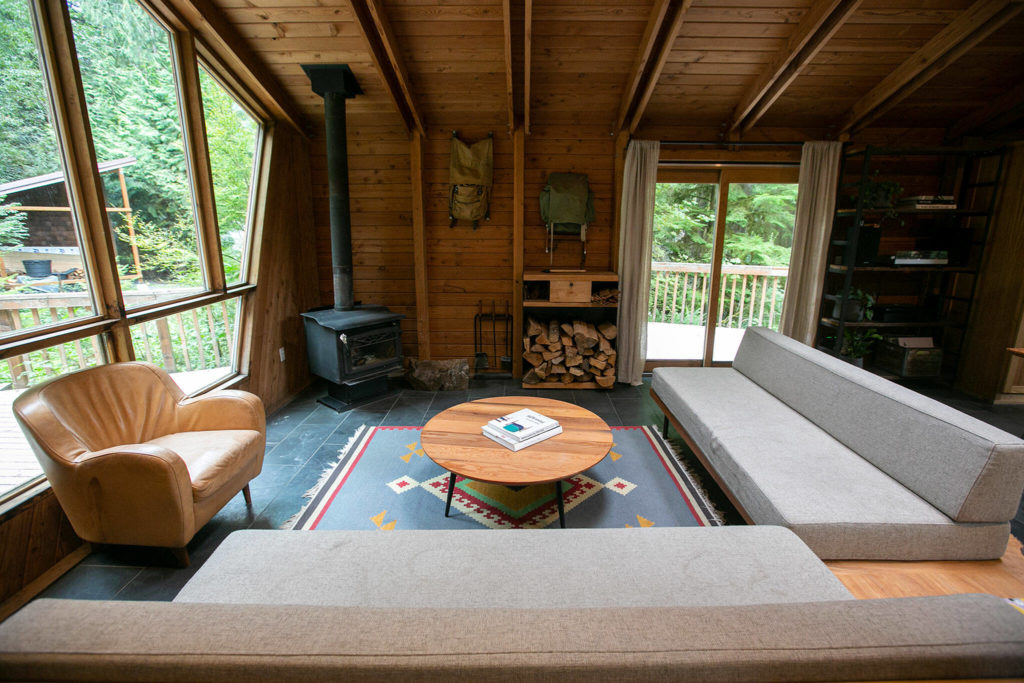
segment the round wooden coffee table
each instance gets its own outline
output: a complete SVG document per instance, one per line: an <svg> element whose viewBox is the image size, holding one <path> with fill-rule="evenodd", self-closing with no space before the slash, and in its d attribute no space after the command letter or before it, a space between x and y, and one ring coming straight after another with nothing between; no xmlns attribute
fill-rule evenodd
<svg viewBox="0 0 1024 683"><path fill-rule="evenodd" d="M421 444L428 457L450 473L445 511L448 517L457 474L478 481L512 486L554 483L560 526L565 528L561 481L596 465L612 448L612 435L608 425L597 415L576 405L557 400L525 396L504 396L476 400L457 405L440 413L427 422L421 433ZM512 451L492 441L481 433L481 427L490 420L524 408L528 408L558 421L562 427L562 433L519 451Z"/></svg>

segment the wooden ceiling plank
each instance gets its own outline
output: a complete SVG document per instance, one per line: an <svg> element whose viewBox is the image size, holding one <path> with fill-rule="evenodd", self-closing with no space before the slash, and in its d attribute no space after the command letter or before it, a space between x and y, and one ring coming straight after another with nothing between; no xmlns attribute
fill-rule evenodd
<svg viewBox="0 0 1024 683"><path fill-rule="evenodd" d="M825 44L861 4L861 0L818 0L805 15L787 42L786 47L778 53L769 65L741 99L734 112L729 128L728 133L747 132L814 58Z"/></svg>
<svg viewBox="0 0 1024 683"><path fill-rule="evenodd" d="M672 0L668 15L669 21L667 25L663 22L662 38L657 49L657 54L648 71L636 102L628 128L630 135L635 131L643 117L664 66L674 46L676 39L692 0Z"/></svg>
<svg viewBox="0 0 1024 683"><path fill-rule="evenodd" d="M159 4L175 8L196 32L199 40L225 64L276 118L287 122L305 136L309 123L294 100L280 83L268 70L264 62L251 49L222 11L215 6L211 0L160 0Z"/></svg>
<svg viewBox="0 0 1024 683"><path fill-rule="evenodd" d="M949 127L947 135L948 139L954 140L979 129L998 120L999 118L1024 106L1024 81L984 106L973 111Z"/></svg>
<svg viewBox="0 0 1024 683"><path fill-rule="evenodd" d="M524 7L524 58L523 123L525 132L528 136L531 131L531 108L530 104L531 96L532 42L532 24L533 4L532 0L525 0Z"/></svg>
<svg viewBox="0 0 1024 683"><path fill-rule="evenodd" d="M511 0L503 0L502 5L504 41L505 71L508 124L510 135L515 129L514 83L512 53L512 32L511 9Z"/></svg>
<svg viewBox="0 0 1024 683"><path fill-rule="evenodd" d="M846 134L863 128L904 99L1019 13L1024 7L1024 0L979 0L965 11L957 20L947 26L852 106L840 122L839 133Z"/></svg>
<svg viewBox="0 0 1024 683"><path fill-rule="evenodd" d="M349 0L352 10L359 27L369 46L370 50L390 97L398 109L410 132L415 131L421 135L425 134L424 124L416 104L407 71L398 48L398 44L387 17L381 0Z"/></svg>
<svg viewBox="0 0 1024 683"><path fill-rule="evenodd" d="M621 131L633 102L659 33L670 4L670 0L656 0L651 10L642 40L625 90L623 94L613 132Z"/></svg>

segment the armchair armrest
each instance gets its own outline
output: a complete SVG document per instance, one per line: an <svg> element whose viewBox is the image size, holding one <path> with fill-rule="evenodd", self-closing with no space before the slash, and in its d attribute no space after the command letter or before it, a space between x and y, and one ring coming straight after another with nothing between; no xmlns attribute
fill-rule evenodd
<svg viewBox="0 0 1024 683"><path fill-rule="evenodd" d="M225 429L249 429L265 433L265 411L261 400L252 393L238 390L225 390L218 392L184 400L178 403L179 428L183 431L201 431Z"/></svg>
<svg viewBox="0 0 1024 683"><path fill-rule="evenodd" d="M93 542L183 547L195 531L195 518L191 479L186 464L179 455L165 448L149 444L128 444L82 454L73 460L62 489L74 491L69 501L60 500L80 535ZM79 530L80 523L89 528Z"/></svg>

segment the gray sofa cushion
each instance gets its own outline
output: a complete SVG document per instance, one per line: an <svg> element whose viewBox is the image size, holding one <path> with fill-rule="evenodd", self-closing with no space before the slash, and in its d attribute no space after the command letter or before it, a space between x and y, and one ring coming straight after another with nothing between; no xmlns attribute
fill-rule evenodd
<svg viewBox="0 0 1024 683"><path fill-rule="evenodd" d="M1024 484L1024 441L951 408L765 328L748 328L738 351L733 367L956 521L961 522L1005 522L1015 516Z"/></svg>
<svg viewBox="0 0 1024 683"><path fill-rule="evenodd" d="M985 678L1024 675L1024 616L1001 599L990 596L947 596L941 597L717 607L510 610L504 609L378 609L329 607L50 600L35 601L0 625L0 680L294 680L499 681L546 680L577 681L614 680L773 681Z"/></svg>
<svg viewBox="0 0 1024 683"><path fill-rule="evenodd" d="M756 523L789 526L823 559L986 559L1003 555L1009 524L956 524L930 504L737 371L729 368L658 368L654 373L652 389L708 458L726 486Z"/></svg>
<svg viewBox="0 0 1024 683"><path fill-rule="evenodd" d="M378 607L488 607L521 608L722 605L853 599L846 589L792 531L776 527L688 528L658 527L643 529L608 529L437 531L237 531L228 537L176 597L176 602L291 604Z"/></svg>

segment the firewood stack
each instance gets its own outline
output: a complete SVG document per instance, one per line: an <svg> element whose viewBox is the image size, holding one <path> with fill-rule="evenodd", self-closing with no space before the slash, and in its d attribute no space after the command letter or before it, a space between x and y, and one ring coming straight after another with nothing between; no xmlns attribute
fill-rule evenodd
<svg viewBox="0 0 1024 683"><path fill-rule="evenodd" d="M524 383L532 384L555 382L567 385L589 383L594 383L603 388L610 388L614 385L617 354L612 343L617 335L617 326L608 322L594 324L578 320L567 322L552 320L545 323L529 317L527 321L527 332L523 339L524 350L523 357L530 367L524 375Z"/></svg>

